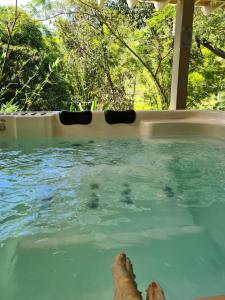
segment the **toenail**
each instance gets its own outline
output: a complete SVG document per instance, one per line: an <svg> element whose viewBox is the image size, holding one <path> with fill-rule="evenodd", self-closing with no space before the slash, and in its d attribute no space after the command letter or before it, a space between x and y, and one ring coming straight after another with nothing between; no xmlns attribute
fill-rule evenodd
<svg viewBox="0 0 225 300"><path fill-rule="evenodd" d="M120 256L125 256L125 254L126 253L122 252L121 251Z"/></svg>
<svg viewBox="0 0 225 300"><path fill-rule="evenodd" d="M157 287L157 283L156 282L152 282L151 286L153 287L151 288L156 288Z"/></svg>

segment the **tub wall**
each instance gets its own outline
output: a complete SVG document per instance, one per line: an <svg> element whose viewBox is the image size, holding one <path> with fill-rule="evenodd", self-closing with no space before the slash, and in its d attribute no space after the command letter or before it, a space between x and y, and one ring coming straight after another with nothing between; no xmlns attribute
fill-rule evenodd
<svg viewBox="0 0 225 300"><path fill-rule="evenodd" d="M88 125L63 125L60 121L59 116L59 112L40 112L0 114L0 138L10 138L14 139L38 137L58 137L62 136L83 138L81 137L127 137L141 137L145 138L173 136L204 136L225 138L225 112L217 111L137 111L135 123L129 124L115 124L111 125L106 122L104 112L93 112L92 117L92 122Z"/></svg>

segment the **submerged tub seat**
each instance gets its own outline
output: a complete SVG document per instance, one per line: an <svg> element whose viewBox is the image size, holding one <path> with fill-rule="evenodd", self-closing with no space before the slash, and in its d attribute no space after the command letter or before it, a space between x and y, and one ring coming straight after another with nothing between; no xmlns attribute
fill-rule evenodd
<svg viewBox="0 0 225 300"><path fill-rule="evenodd" d="M10 138L14 139L40 137L62 137L71 136L79 138L98 137L102 138L119 137L124 138L140 137L144 138L178 136L201 136L225 138L225 112L217 111L136 111L117 112L110 111L104 112L82 112L72 113L64 111L62 112L29 112L7 113L0 113L0 138Z"/></svg>

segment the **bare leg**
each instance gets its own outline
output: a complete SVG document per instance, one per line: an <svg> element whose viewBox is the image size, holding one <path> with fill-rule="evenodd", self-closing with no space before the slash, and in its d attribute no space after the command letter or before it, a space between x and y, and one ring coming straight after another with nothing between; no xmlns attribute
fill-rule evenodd
<svg viewBox="0 0 225 300"><path fill-rule="evenodd" d="M122 253L117 256L116 256L113 268L114 290L115 288L114 299L115 300L142 300L142 297L140 292L138 291L136 282L135 281L135 274L134 276L132 265L128 257L123 253Z"/></svg>
<svg viewBox="0 0 225 300"><path fill-rule="evenodd" d="M158 283L154 282L152 282L149 286L147 290L146 291L147 293L146 300L165 300L165 298L164 293L162 289L159 285Z"/></svg>

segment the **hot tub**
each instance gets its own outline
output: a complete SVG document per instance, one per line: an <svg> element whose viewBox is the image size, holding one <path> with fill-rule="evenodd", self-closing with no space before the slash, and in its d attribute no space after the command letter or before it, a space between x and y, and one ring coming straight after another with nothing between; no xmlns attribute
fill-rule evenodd
<svg viewBox="0 0 225 300"><path fill-rule="evenodd" d="M225 187L225 113L221 112L180 111L162 112L136 112L132 111L115 113L110 111L106 113L100 112L69 113L65 112L55 112L0 114L0 283L1 299L8 300L75 300L111 300L113 296L111 269L115 255L122 251L126 252L132 259L137 277L139 289L144 291L150 281L157 280L164 289L168 300L190 300L197 297L224 294L225 270L225 239L224 235Z"/></svg>

